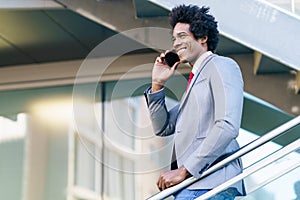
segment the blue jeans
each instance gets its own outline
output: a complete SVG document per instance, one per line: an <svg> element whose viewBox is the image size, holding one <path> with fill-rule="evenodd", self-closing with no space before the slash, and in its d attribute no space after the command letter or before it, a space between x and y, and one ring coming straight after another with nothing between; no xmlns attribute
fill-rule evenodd
<svg viewBox="0 0 300 200"><path fill-rule="evenodd" d="M209 191L210 190L190 190L184 189L175 194L175 199L173 200L193 200L197 198L205 193ZM234 200L235 196L239 193L238 192L236 188L229 188L219 193L213 197L209 198L209 200Z"/></svg>

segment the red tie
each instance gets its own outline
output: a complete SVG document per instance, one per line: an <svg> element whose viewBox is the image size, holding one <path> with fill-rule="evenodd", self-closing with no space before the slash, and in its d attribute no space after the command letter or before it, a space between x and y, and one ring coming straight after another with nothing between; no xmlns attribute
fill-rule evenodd
<svg viewBox="0 0 300 200"><path fill-rule="evenodd" d="M190 72L187 85L186 90L188 90L189 86L194 75L192 72Z"/></svg>

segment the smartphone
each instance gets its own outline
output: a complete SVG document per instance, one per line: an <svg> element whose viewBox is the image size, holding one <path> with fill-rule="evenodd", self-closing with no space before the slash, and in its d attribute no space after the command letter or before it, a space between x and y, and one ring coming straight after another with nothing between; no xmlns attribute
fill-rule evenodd
<svg viewBox="0 0 300 200"><path fill-rule="evenodd" d="M175 51L173 50L165 54L165 56L164 60L167 65L171 67L177 62L180 61L179 57Z"/></svg>

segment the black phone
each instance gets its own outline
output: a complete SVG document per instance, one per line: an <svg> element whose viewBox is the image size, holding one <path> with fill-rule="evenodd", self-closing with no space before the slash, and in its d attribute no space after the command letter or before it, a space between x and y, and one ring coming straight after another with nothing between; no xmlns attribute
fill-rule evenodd
<svg viewBox="0 0 300 200"><path fill-rule="evenodd" d="M177 62L180 61L179 57L175 51L173 50L165 54L165 56L164 60L167 65L171 67Z"/></svg>

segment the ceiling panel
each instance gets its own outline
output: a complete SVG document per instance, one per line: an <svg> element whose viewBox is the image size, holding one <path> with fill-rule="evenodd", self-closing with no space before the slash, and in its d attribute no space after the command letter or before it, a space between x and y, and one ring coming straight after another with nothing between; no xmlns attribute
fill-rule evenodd
<svg viewBox="0 0 300 200"><path fill-rule="evenodd" d="M59 61L79 59L83 59L99 44L106 39L117 34L117 32L107 28L80 15L68 9L45 9L41 10L33 9L5 9L0 11L0 24L1 28L0 33L0 66L5 66ZM125 36L118 36L120 42L114 44L116 48L121 45L134 46L141 46ZM107 52L97 52L97 56L110 56L120 52ZM145 50L140 50L133 53L145 52ZM146 52L153 52L150 50L146 50Z"/></svg>
<svg viewBox="0 0 300 200"><path fill-rule="evenodd" d="M108 29L77 14L70 10L66 9L31 10L27 9L5 9L0 11L0 24L1 28L0 33L0 66L35 63L50 62L54 61L80 59L84 58L95 46L108 37L117 33Z"/></svg>
<svg viewBox="0 0 300 200"><path fill-rule="evenodd" d="M220 34L219 41L216 51L219 54L225 55L236 54L246 54L253 53L253 50L245 46L230 39Z"/></svg>
<svg viewBox="0 0 300 200"><path fill-rule="evenodd" d="M268 57L264 55L262 55L262 57L260 61L258 69L256 73L257 74L275 73L290 73L291 69L277 61Z"/></svg>
<svg viewBox="0 0 300 200"><path fill-rule="evenodd" d="M116 32L104 27L81 16L76 13L69 10L70 11L60 10L48 10L46 11L45 11L47 15L67 32L71 35L79 42L85 47L89 50L91 50L98 44L109 37L116 34Z"/></svg>
<svg viewBox="0 0 300 200"><path fill-rule="evenodd" d="M30 56L26 56L25 52L20 51L19 49L11 44L10 44L4 39L0 37L0 61L1 65L8 65L12 63L19 64L28 64L34 62L35 62L33 58L30 58Z"/></svg>
<svg viewBox="0 0 300 200"><path fill-rule="evenodd" d="M80 43L60 26L56 23L42 10L4 10L0 12L0 23L2 28L0 32L2 37L20 49L25 52L33 58L38 62L43 62L47 61L58 60L66 58L78 57L88 52Z"/></svg>
<svg viewBox="0 0 300 200"><path fill-rule="evenodd" d="M161 7L150 2L146 0L134 0L134 2L136 10L136 16L139 18L159 17L166 17L169 15L169 11Z"/></svg>

